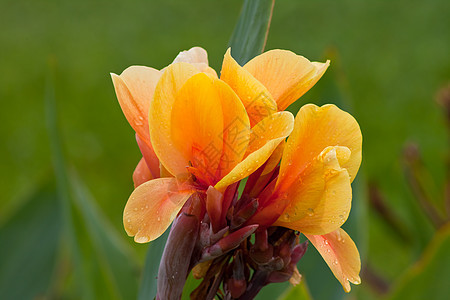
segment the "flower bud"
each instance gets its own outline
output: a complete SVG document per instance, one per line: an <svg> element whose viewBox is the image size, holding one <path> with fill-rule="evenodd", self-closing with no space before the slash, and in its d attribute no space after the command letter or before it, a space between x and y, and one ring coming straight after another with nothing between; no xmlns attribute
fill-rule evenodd
<svg viewBox="0 0 450 300"><path fill-rule="evenodd" d="M213 245L204 249L200 261L204 261L218 257L239 246L241 242L242 242L255 231L258 227L258 225L249 225L238 230L232 233L221 239Z"/></svg>
<svg viewBox="0 0 450 300"><path fill-rule="evenodd" d="M158 299L176 300L180 299L187 276L189 271L190 261L196 242L198 234L199 224L198 218L196 216L187 214L182 212L178 215L173 224L166 244L159 268L157 285L158 295Z"/></svg>

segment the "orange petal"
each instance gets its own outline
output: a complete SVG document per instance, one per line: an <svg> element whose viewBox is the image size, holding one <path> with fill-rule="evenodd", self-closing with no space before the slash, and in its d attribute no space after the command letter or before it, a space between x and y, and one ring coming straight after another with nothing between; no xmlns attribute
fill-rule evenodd
<svg viewBox="0 0 450 300"><path fill-rule="evenodd" d="M263 176L270 173L276 168L280 161L281 160L284 149L286 142L283 140L277 147L272 154L269 159L268 159L263 171L262 170L261 176Z"/></svg>
<svg viewBox="0 0 450 300"><path fill-rule="evenodd" d="M133 173L133 177L134 187L136 188L142 184L152 179L153 179L152 175L150 171L144 158L142 157L135 169Z"/></svg>
<svg viewBox="0 0 450 300"><path fill-rule="evenodd" d="M324 259L332 271L334 275L342 285L346 293L351 291L350 282L356 284L360 284L361 280L359 276L361 265L360 256L357 247L353 241L345 231L340 228L326 235L305 235L308 238Z"/></svg>
<svg viewBox="0 0 450 300"><path fill-rule="evenodd" d="M195 67L187 63L176 63L167 67L156 87L153 101L151 102L149 112L149 126L152 145L155 152L165 169L175 176L181 176L186 175L186 168L189 163L176 147L173 146L171 123L172 108L175 101L176 95L181 88L190 77L200 72Z"/></svg>
<svg viewBox="0 0 450 300"><path fill-rule="evenodd" d="M279 112L268 116L253 127L250 139L248 154L243 161L242 161L215 186L216 189L222 192L226 189L226 187L248 176L262 166L271 155L277 147L292 131L294 122L293 115L289 112Z"/></svg>
<svg viewBox="0 0 450 300"><path fill-rule="evenodd" d="M152 68L141 66L132 66L123 71L121 75L111 74L112 79L114 84L117 97L120 105L125 116L132 127L147 143L149 143L148 120L148 116L149 106L154 94L155 87L161 75L161 72Z"/></svg>
<svg viewBox="0 0 450 300"><path fill-rule="evenodd" d="M125 207L123 218L125 230L129 236L134 236L134 240L139 243L145 243L153 240L157 238L167 229L189 197L195 190L187 184L181 182L174 178L161 178L150 180L136 188L131 195Z"/></svg>
<svg viewBox="0 0 450 300"><path fill-rule="evenodd" d="M267 88L252 76L248 71L243 68L232 58L230 49L228 49L224 57L221 73L221 79L225 81L236 93L239 97L244 105L248 113L252 127L257 123L267 116L276 112L277 110L277 105Z"/></svg>
<svg viewBox="0 0 450 300"><path fill-rule="evenodd" d="M250 121L244 106L236 94L226 83L221 80L214 80L213 82L222 104L223 120L223 132L221 136L223 140L223 150L220 162L218 178L221 178L228 173L240 162L241 162L246 152L250 139L251 130L250 127Z"/></svg>
<svg viewBox="0 0 450 300"><path fill-rule="evenodd" d="M213 184L212 180L216 177L216 173L218 169L223 148L223 127L224 123L221 98L212 79L203 73L199 73L191 77L178 92L173 107L171 118L171 128L172 138L175 146L185 158L189 165L198 170L204 179L206 178L208 185Z"/></svg>
<svg viewBox="0 0 450 300"><path fill-rule="evenodd" d="M344 146L351 150L351 155L346 163L341 164L341 167L347 169L352 182L356 175L360 165L361 161L362 135L358 124L354 118L349 114L341 110L334 105L325 105L321 107L311 104L302 107L296 117L294 129L287 142L280 166L280 175L278 181L279 188L290 186L298 177L301 172L328 146Z"/></svg>
<svg viewBox="0 0 450 300"><path fill-rule="evenodd" d="M244 67L248 71L260 82L266 87L276 101L279 110L285 110L288 106L299 98L311 88L323 75L329 65L329 60L325 63L311 62L304 57L287 50L271 50L257 56L248 62Z"/></svg>
<svg viewBox="0 0 450 300"><path fill-rule="evenodd" d="M248 194L251 197L255 198L260 197L261 192L264 190L267 185L271 180L274 174L275 169L280 161L283 151L285 144L284 139L277 147L267 161L261 168L260 172L256 172L252 174L247 182L246 187L250 188ZM246 192L244 189L244 195ZM250 180L255 180L253 182Z"/></svg>
<svg viewBox="0 0 450 300"><path fill-rule="evenodd" d="M141 137L137 134L136 135L136 140L140 150L146 162L150 172L151 172L153 178L157 178L161 177L160 174L160 163L158 158L155 153L153 148L149 140L146 141Z"/></svg>
<svg viewBox="0 0 450 300"><path fill-rule="evenodd" d="M283 191L280 197L288 199L288 205L274 225L294 229L306 234L325 234L333 231L340 227L347 219L350 211L352 195L350 180L347 170L340 167L340 163L345 162L351 154L347 147L327 147L320 155L313 160L299 176L294 183Z"/></svg>

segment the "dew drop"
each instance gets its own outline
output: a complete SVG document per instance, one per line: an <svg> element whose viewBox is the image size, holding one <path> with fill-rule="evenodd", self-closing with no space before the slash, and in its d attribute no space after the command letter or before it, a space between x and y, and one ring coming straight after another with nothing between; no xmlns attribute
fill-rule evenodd
<svg viewBox="0 0 450 300"><path fill-rule="evenodd" d="M145 208L148 209L148 205L146 205Z"/></svg>
<svg viewBox="0 0 450 300"><path fill-rule="evenodd" d="M308 208L307 211L307 215L311 217L314 216L315 213L313 208Z"/></svg>
<svg viewBox="0 0 450 300"><path fill-rule="evenodd" d="M129 217L127 220L128 223L131 223L131 219Z"/></svg>
<svg viewBox="0 0 450 300"><path fill-rule="evenodd" d="M134 211L137 211L139 209L136 207L135 206Z"/></svg>
<svg viewBox="0 0 450 300"><path fill-rule="evenodd" d="M160 221L161 221L161 219L158 215L157 220Z"/></svg>

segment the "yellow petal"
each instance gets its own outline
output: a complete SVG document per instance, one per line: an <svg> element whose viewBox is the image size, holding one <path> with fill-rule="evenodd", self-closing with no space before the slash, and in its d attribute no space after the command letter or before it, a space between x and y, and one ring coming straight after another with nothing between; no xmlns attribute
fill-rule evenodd
<svg viewBox="0 0 450 300"><path fill-rule="evenodd" d="M242 162L241 162L226 175L215 187L218 190L222 192L226 189L226 187L248 176L264 164L278 146L292 131L294 122L293 115L289 112L278 112L268 116L253 127L252 130L249 147L250 151Z"/></svg>
<svg viewBox="0 0 450 300"><path fill-rule="evenodd" d="M276 112L277 110L277 105L267 88L252 76L248 71L243 68L232 58L230 49L228 49L224 57L221 73L221 79L225 81L236 93L239 97L244 105L248 113L252 127L257 123L267 116Z"/></svg>
<svg viewBox="0 0 450 300"><path fill-rule="evenodd" d="M133 177L134 187L136 188L142 184L152 179L153 179L152 175L150 171L144 158L141 158L133 173Z"/></svg>
<svg viewBox="0 0 450 300"><path fill-rule="evenodd" d="M299 98L311 88L323 75L329 65L329 60L325 63L311 62L304 57L287 50L270 50L250 60L244 67L248 71L260 82L266 87L276 101L279 110L285 110L288 106Z"/></svg>
<svg viewBox="0 0 450 300"><path fill-rule="evenodd" d="M178 92L173 107L171 117L171 132L174 145L182 154L187 162L186 166L189 165L198 170L202 175L206 177L207 184L215 184L211 181L215 178L218 169L223 148L223 140L222 136L224 123L221 98L212 79L203 73L200 73L190 77Z"/></svg>
<svg viewBox="0 0 450 300"><path fill-rule="evenodd" d="M148 116L149 106L154 94L155 87L161 75L161 72L152 68L141 66L132 66L123 71L121 75L111 74L118 100L124 114L133 129L142 137L145 142L149 143L148 120Z"/></svg>
<svg viewBox="0 0 450 300"><path fill-rule="evenodd" d="M281 197L288 199L288 205L274 225L294 229L306 234L325 234L333 231L340 227L347 219L350 211L352 194L350 179L347 170L340 167L340 163L344 162L350 157L350 150L345 147L328 147L308 165L294 182L288 187L282 190Z"/></svg>
<svg viewBox="0 0 450 300"><path fill-rule="evenodd" d="M302 107L296 117L294 129L287 142L280 166L280 175L278 181L278 185L287 186L291 185L305 168L328 146L341 146L346 147L351 150L351 155L346 163L341 164L341 167L347 169L352 182L355 177L359 168L361 161L362 135L358 124L354 118L349 114L341 110L334 105L325 105L321 107L309 104Z"/></svg>
<svg viewBox="0 0 450 300"><path fill-rule="evenodd" d="M174 178L161 178L150 180L136 188L131 195L125 207L123 218L124 226L126 231L129 236L134 236L135 241L139 243L145 243L153 240L157 238L167 229L189 197L194 193L194 189L186 183L183 183Z"/></svg>
<svg viewBox="0 0 450 300"><path fill-rule="evenodd" d="M187 63L176 63L167 67L156 87L153 101L151 102L149 112L149 126L152 145L155 152L165 169L175 176L181 176L186 175L186 168L188 164L185 157L180 152L173 144L171 129L171 117L173 105L177 93L188 79L199 72L195 67Z"/></svg>
<svg viewBox="0 0 450 300"><path fill-rule="evenodd" d="M346 292L350 292L351 288L349 282L356 284L360 284L361 280L359 276L361 265L360 256L357 248L355 244L345 231L340 228L326 235L305 235L319 252L343 287Z"/></svg>

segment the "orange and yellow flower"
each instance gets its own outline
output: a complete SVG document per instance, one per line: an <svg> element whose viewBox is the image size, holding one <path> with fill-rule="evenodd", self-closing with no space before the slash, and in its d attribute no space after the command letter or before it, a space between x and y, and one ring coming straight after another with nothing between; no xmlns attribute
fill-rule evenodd
<svg viewBox="0 0 450 300"><path fill-rule="evenodd" d="M120 76L111 74L122 110L136 133L136 137L143 156L133 175L135 189L128 200L124 213L124 225L128 234L135 237L135 242L146 242L156 239L165 231L191 196L198 195L204 199L220 199L216 202L205 200L204 206L211 219L216 215L224 219L228 208L222 201L225 194L241 180L253 174L258 174L250 193L259 199L259 208L246 224L257 224L261 227L280 226L301 231L319 251L346 291L350 290L350 282L359 283L360 259L355 244L340 227L347 219L351 205L351 183L355 177L361 161L361 133L358 125L352 116L333 105L318 106L305 104L294 119L291 113L284 110L305 93L319 80L329 66L329 62L323 63L312 62L289 51L275 50L260 54L242 67L232 58L230 48L225 54L220 77L209 67L206 53L203 49L196 47L179 54L172 64L161 70L138 66L129 67ZM204 196L212 193L218 195L214 197Z"/></svg>

